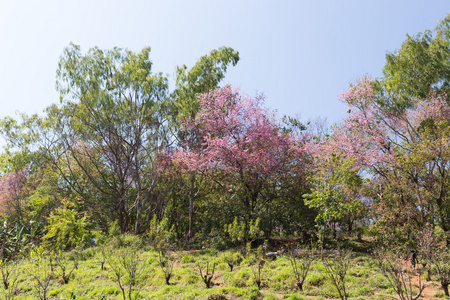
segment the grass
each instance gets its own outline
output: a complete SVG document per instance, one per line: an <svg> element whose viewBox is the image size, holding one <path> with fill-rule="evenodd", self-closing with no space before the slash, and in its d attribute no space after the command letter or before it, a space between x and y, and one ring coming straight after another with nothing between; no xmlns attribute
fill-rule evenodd
<svg viewBox="0 0 450 300"><path fill-rule="evenodd" d="M140 245L135 241L140 250L135 259L141 261L144 268L143 276L139 277L133 288L133 299L220 299L334 299L338 298L338 293L326 275L324 266L320 260L314 261L304 284L304 291L298 292L289 260L282 256L270 261L266 261L261 271L262 289L258 290L256 283L256 267L251 265L257 260L245 258L237 251L182 251L173 253L174 261L173 276L170 281L172 285L166 285L164 275L158 263L158 253L150 250L146 245ZM68 265L78 259L78 268L72 274L68 284L64 284L62 278L52 275L48 293L49 299L75 299L79 300L106 299L122 299L122 294L110 264L105 264L105 270L101 270L102 253L101 248L95 247L82 251L66 253ZM370 255L363 253L354 253L350 270L348 271L347 282L350 299L396 299L396 295ZM31 278L36 269L35 263L30 258L20 262L17 267L20 277L14 299L39 299L36 290L36 282ZM214 286L208 289L202 281L197 266L204 266L207 262L216 264L213 280ZM427 284L427 289L433 289L433 299L445 299L436 282ZM122 278L125 285L131 281L126 273ZM232 259L235 268L231 272L228 263ZM0 298L5 299L5 290L1 287ZM125 243L125 247L133 247L133 243Z"/></svg>

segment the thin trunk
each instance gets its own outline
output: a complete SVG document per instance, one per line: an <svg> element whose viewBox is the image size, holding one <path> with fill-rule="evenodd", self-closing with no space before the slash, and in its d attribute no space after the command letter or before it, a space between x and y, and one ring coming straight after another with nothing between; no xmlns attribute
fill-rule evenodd
<svg viewBox="0 0 450 300"><path fill-rule="evenodd" d="M188 238L189 240L193 238L194 236L194 201L192 197L189 200L189 225Z"/></svg>
<svg viewBox="0 0 450 300"><path fill-rule="evenodd" d="M140 200L139 201L136 207L136 213L135 230L135 234L140 234L141 232L140 228L141 228L142 209L142 204Z"/></svg>
<svg viewBox="0 0 450 300"><path fill-rule="evenodd" d="M192 173L190 177L190 182L191 186L190 188L189 207L189 225L188 238L189 240L193 238L195 233L194 232L195 211L194 208L195 192L194 194L195 182L195 173Z"/></svg>

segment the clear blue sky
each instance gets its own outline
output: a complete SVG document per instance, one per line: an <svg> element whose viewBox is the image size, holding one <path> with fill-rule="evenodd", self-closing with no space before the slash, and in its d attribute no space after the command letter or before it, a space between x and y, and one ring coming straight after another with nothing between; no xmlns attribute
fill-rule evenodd
<svg viewBox="0 0 450 300"><path fill-rule="evenodd" d="M0 0L0 118L7 115L16 116L15 112L40 113L49 105L59 101L55 88L55 73L59 57L70 42L80 45L83 52L94 46L102 48L123 47L137 52L150 45L154 71L169 74L172 82L175 66L185 64L190 68L199 57L220 46L229 46L240 52L241 61L229 71L224 83L230 83L251 96L260 91L267 96L266 106L278 110L278 115L301 115L303 120L320 116L325 117L333 124L345 117L346 107L336 99L337 95L347 88L348 84L367 74L376 77L380 76L387 52L397 50L408 33L412 35L435 27L437 21L444 18L450 11L450 1L384 0L370 1L352 0L294 0L290 1L238 0L186 0L132 1L94 0L60 1Z"/></svg>

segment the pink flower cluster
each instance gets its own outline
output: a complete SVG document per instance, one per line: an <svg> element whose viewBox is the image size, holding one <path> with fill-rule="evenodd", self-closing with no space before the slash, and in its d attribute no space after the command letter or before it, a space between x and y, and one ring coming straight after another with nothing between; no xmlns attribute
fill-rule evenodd
<svg viewBox="0 0 450 300"><path fill-rule="evenodd" d="M220 89L212 90L199 97L200 109L196 117L185 121L182 126L186 136L184 143L173 155L173 159L179 164L190 170L207 169L220 170L229 174L257 174L262 177L269 178L277 173L286 171L293 163L300 164L304 155L301 138L282 132L276 123L274 114L261 106L263 97L252 98L247 96L242 96L238 90L234 90L229 86Z"/></svg>

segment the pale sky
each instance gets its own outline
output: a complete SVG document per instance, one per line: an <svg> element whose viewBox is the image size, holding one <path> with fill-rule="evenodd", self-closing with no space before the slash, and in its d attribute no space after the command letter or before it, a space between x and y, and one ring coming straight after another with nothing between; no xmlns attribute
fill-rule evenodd
<svg viewBox="0 0 450 300"><path fill-rule="evenodd" d="M153 71L169 74L172 83L176 66L186 64L189 68L202 56L221 46L229 46L240 52L240 63L229 70L223 84L229 83L246 94L264 93L267 97L266 106L277 110L279 115L301 115L302 119L326 117L332 124L344 118L347 108L335 98L353 82L364 75L381 76L386 54L399 48L407 33L411 35L434 28L438 20L442 19L450 12L450 1L407 0L403 1L321 0L274 1L252 0L162 0L158 1L66 0L45 1L25 0L0 0L0 118L20 112L41 114L46 107L60 101L55 89L55 76L59 57L70 42L80 45L83 52L94 46L107 49L117 46L137 52L147 45L152 48Z"/></svg>

